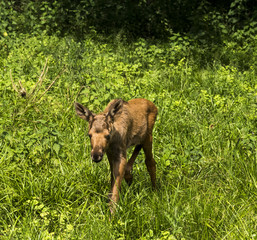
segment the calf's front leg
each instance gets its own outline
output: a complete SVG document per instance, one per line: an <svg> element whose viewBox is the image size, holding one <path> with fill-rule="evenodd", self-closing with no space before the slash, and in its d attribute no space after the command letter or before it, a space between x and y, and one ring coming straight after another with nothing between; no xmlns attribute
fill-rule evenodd
<svg viewBox="0 0 257 240"><path fill-rule="evenodd" d="M115 208L115 204L118 202L119 198L119 194L121 187L122 180L124 176L125 172L126 165L127 163L126 158L124 155L120 154L119 158L115 158L109 159L111 168L112 168L111 175L112 173L111 180L111 184L110 203L110 207L111 213L114 213Z"/></svg>

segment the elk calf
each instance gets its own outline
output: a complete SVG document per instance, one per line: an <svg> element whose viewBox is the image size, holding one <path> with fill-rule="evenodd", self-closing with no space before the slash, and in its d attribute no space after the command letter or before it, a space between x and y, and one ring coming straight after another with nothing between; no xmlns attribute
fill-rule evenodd
<svg viewBox="0 0 257 240"><path fill-rule="evenodd" d="M114 209L114 204L118 201L121 184L123 177L129 185L132 183L132 169L136 158L142 147L145 154L145 162L150 175L153 188L156 186L156 164L153 158L152 151L152 132L158 111L156 106L151 102L145 99L133 99L127 102L120 99L115 99L110 102L102 113L95 114L79 103L75 103L75 110L79 117L89 122L89 130L88 134L91 142L91 157L94 162L99 162L102 160L104 153L106 153L110 164L111 176L111 191L110 195L111 211L112 213ZM135 144L135 148L131 157L127 163L126 149Z"/></svg>

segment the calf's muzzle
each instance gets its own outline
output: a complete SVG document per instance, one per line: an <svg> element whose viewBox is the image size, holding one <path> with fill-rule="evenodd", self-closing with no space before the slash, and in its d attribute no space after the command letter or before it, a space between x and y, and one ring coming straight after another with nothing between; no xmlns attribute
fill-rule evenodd
<svg viewBox="0 0 257 240"><path fill-rule="evenodd" d="M96 163L101 161L103 157L104 153L102 149L98 148L94 149L91 151L91 157L94 162L96 162Z"/></svg>

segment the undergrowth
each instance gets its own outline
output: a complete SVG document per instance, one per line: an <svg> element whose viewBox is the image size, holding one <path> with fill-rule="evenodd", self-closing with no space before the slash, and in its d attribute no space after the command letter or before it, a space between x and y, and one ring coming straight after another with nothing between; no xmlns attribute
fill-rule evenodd
<svg viewBox="0 0 257 240"><path fill-rule="evenodd" d="M3 39L2 45L0 93L1 97L0 108L0 233L1 239L167 239L257 239L257 219L256 182L257 158L256 91L257 87L255 58L256 48L251 48L252 53L245 47L235 51L235 46L230 42L219 51L223 54L203 63L205 59L200 46L192 46L187 39L178 40L163 44L150 44L141 39L130 45L120 42L104 44L90 38L80 42L76 42L70 38L47 37L30 37L26 36L15 39ZM87 136L87 124L76 116L73 107L73 102L77 100L95 112L101 111L112 98L121 98L127 100L139 97L147 98L157 105L159 112L154 131L154 156L157 163L157 175L158 191L152 191L149 177L146 170L143 153L139 155L134 168L134 183L129 187L124 183L122 187L121 197L115 216L110 219L107 199L110 182L110 173L107 159L98 164L92 163L90 159L90 145ZM43 70L47 58L48 69L40 88L29 98ZM19 80L27 93L25 97L14 90L14 85L19 89ZM47 90L61 69L65 69L51 87ZM13 80L12 84L10 70Z"/></svg>

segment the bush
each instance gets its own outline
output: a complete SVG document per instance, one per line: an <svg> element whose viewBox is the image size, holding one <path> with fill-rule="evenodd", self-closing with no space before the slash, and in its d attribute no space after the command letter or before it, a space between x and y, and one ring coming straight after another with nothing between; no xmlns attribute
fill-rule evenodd
<svg viewBox="0 0 257 240"><path fill-rule="evenodd" d="M23 1L5 1L1 2L1 12L0 16L1 26L0 33L16 34L20 33L41 34L44 32L51 34L65 35L70 34L82 38L93 29L102 34L115 34L122 32L129 37L137 38L141 37L148 38L163 39L167 40L173 33L190 34L195 38L206 44L210 42L215 43L222 43L222 39L243 28L254 22L254 17L256 14L256 3L250 0L216 1L182 1L178 0L171 2L166 0L162 0L157 2L153 1L105 1L101 0L93 1L86 1L82 0L78 1L63 0L59 1L44 1L27 0Z"/></svg>

